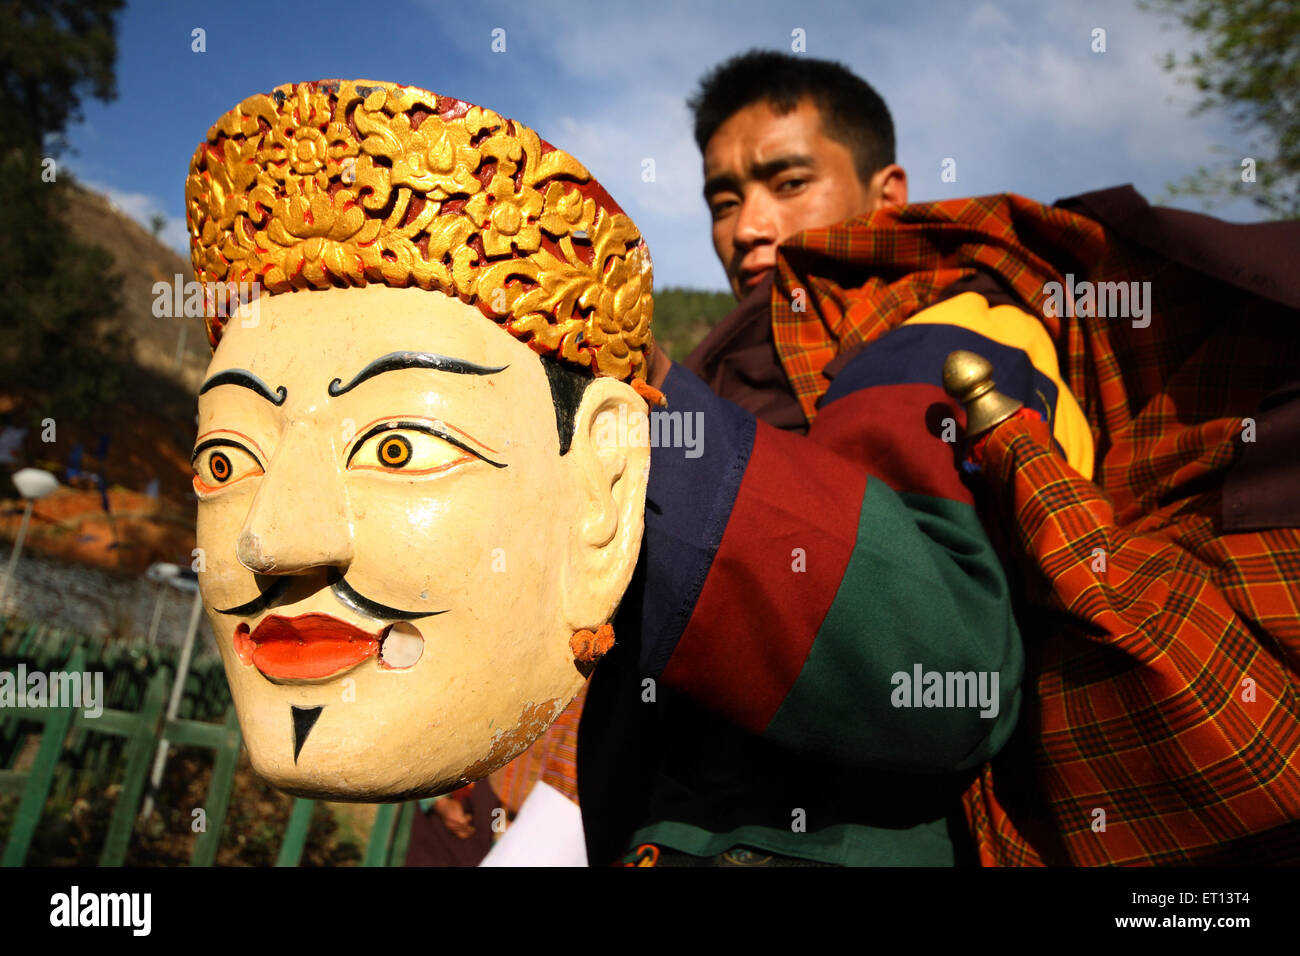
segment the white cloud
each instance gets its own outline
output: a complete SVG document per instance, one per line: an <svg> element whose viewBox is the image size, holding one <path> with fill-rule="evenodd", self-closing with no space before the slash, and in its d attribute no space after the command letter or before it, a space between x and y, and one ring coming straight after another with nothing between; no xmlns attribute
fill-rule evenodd
<svg viewBox="0 0 1300 956"><path fill-rule="evenodd" d="M477 64L493 65L488 49L492 27L507 29L509 68L498 75L528 76L528 89L507 89L505 98L523 106L519 118L585 163L638 223L654 253L658 283L722 288L722 273L711 248L708 217L700 195L702 176L685 100L705 71L735 53L754 47L789 50L793 27L805 29L808 54L842 61L880 90L895 117L900 160L908 167L917 201L1013 190L1043 201L1129 181L1150 196L1213 158L1210 147L1225 136L1222 122L1187 116L1192 96L1157 64L1166 49L1188 49L1187 34L1127 0L1103 0L1085 5L1043 4L1037 0L952 0L902 5L744 0L705 4L693 0L627 5L552 0L522 6L486 4L465 15L447 34L449 42ZM958 161L958 182L940 182L940 162L950 156ZM1107 53L1091 52L1093 28L1107 29ZM432 20L450 25L443 4L424 0ZM644 158L655 159L656 183L641 182Z"/></svg>
<svg viewBox="0 0 1300 956"><path fill-rule="evenodd" d="M555 142L583 160L635 218L650 242L661 281L719 287L721 274L709 243L708 218L699 196L701 174L684 101L703 72L733 53L755 46L788 49L790 28L806 28L809 54L841 60L882 91L896 120L900 158L912 173L914 199L922 200L1010 190L1046 200L1130 181L1154 198L1166 184L1214 158L1210 147L1225 136L1221 120L1188 117L1192 95L1158 64L1165 50L1189 48L1186 32L1122 0L1083 6L1043 5L1031 0L898 7L805 3L795 11L773 0L716 6L673 0L662 5L604 8L579 4L577 12L538 5L503 16L514 47L536 55L549 87L599 90L599 98L586 94L583 113L561 107L548 116L547 103L565 104L564 97L543 99L540 113L524 119L551 131ZM940 161L948 156L958 159L958 183L940 183ZM657 184L640 182L640 160L648 155L656 160ZM1107 52L1091 52L1095 27L1106 29Z"/></svg>
<svg viewBox="0 0 1300 956"><path fill-rule="evenodd" d="M1195 94L1158 66L1165 50L1190 48L1185 32L1126 0L1096 0L1087 4L1046 4L1038 0L937 0L904 4L768 0L662 0L654 4L613 4L603 0L537 0L525 5L499 0L449 7L444 0L416 0L407 42L384 47L384 67L360 71L378 79L414 80L516 116L585 163L633 217L652 246L658 283L724 289L722 273L712 250L708 214L700 197L701 171L685 101L704 72L733 54L755 47L790 50L792 28L805 29L808 55L840 60L876 87L888 102L897 126L899 157L909 171L914 200L1013 191L1044 200L1130 181L1152 199L1169 183L1216 159L1212 144L1236 142L1222 118L1187 116ZM154 181L108 168L130 150L107 140L86 150L85 173L128 188L108 193L146 229L154 212L181 211L176 200L164 203L152 194ZM168 216L162 238L179 251L187 248L183 218ZM940 161L949 156L958 160L958 182L940 182ZM506 28L508 53L491 53L492 29ZM1090 51L1092 28L1107 29L1107 53ZM655 183L642 182L642 160L655 160ZM176 90L182 98L194 96L194 87ZM115 128L105 120L100 135Z"/></svg>

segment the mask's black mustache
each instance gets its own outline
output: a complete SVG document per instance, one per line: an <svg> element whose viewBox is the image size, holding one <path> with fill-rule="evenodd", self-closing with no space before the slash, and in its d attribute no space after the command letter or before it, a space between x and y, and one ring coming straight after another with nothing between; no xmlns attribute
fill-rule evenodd
<svg viewBox="0 0 1300 956"><path fill-rule="evenodd" d="M218 613L230 615L249 616L259 613L284 594L288 589L291 581L287 578L280 578L272 584L256 598L244 604L227 609L217 609Z"/></svg>
<svg viewBox="0 0 1300 956"><path fill-rule="evenodd" d="M405 611L387 606L364 597L349 585L341 574L331 587L338 600L346 606L355 611L375 618L397 620L413 620L446 612L446 610L432 611Z"/></svg>
<svg viewBox="0 0 1300 956"><path fill-rule="evenodd" d="M364 597L351 587L337 570L331 570L329 576L331 589L340 602L358 613L377 618L395 620L413 620L446 612L446 610L432 611L405 611L391 607ZM259 613L281 598L287 591L291 583L290 577L280 577L256 598L244 604L226 609L217 609L219 613L230 615L251 616Z"/></svg>

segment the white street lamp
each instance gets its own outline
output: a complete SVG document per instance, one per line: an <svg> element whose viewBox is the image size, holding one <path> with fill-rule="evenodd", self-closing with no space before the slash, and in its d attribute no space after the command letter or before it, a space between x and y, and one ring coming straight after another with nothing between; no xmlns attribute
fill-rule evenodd
<svg viewBox="0 0 1300 956"><path fill-rule="evenodd" d="M163 581L180 590L190 592L194 595L186 634L178 663L166 716L169 722L177 717L190 664L202 607L202 600L198 585L197 574L189 569L166 563L154 563L145 574L150 579ZM150 792L143 804L140 815L142 819L149 817L154 805L154 795L161 785L170 746L164 737L159 743L150 779Z"/></svg>
<svg viewBox="0 0 1300 956"><path fill-rule="evenodd" d="M171 585L179 590L191 592L197 588L197 581L190 578L179 565L163 562L156 562L149 567L145 574L146 579L159 584L147 644L152 647L156 640L166 590L165 585Z"/></svg>
<svg viewBox="0 0 1300 956"><path fill-rule="evenodd" d="M16 488L26 501L25 509L10 557L4 581L0 588L0 608L5 607L5 600L13 580L35 501L45 497L59 488L59 482L55 476L44 470L33 468L24 468L14 473L11 478Z"/></svg>

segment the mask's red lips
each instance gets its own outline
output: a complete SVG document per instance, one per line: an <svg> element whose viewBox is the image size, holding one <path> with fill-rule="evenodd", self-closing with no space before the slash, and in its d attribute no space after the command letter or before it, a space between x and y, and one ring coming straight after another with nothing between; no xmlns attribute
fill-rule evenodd
<svg viewBox="0 0 1300 956"><path fill-rule="evenodd" d="M381 632L372 635L342 620L323 613L309 613L290 618L279 615L271 615L263 619L250 634L247 624L241 623L234 633L234 646L239 659L246 664L252 664L267 677L278 679L315 679L328 677L353 667L379 652Z"/></svg>

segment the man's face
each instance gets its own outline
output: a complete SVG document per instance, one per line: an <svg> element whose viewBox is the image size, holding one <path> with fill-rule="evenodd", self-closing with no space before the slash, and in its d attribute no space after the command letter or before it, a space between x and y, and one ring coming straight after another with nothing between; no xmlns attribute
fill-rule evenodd
<svg viewBox="0 0 1300 956"><path fill-rule="evenodd" d="M704 154L705 197L711 211L714 246L737 300L744 297L775 266L776 244L799 231L830 225L874 209L880 202L880 193L859 180L850 149L824 134L818 108L807 98L786 115L778 115L766 101L753 103L728 118L707 142Z"/></svg>
<svg viewBox="0 0 1300 956"><path fill-rule="evenodd" d="M532 740L572 698L584 680L574 663L562 601L582 502L577 455L559 456L550 389L538 355L469 305L436 292L373 287L289 293L260 299L260 318L252 328L232 319L214 356L200 401L195 463L202 597L214 627L254 768L274 785L293 793L369 801L432 793L484 774Z"/></svg>

